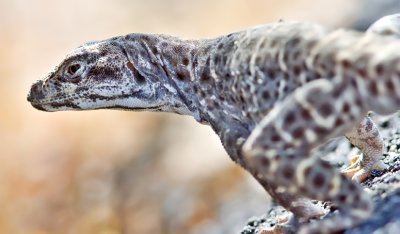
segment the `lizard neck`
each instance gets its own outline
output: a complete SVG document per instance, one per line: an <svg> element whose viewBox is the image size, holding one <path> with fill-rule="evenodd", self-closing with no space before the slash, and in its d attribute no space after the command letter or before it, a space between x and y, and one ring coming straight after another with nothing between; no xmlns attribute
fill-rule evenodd
<svg viewBox="0 0 400 234"><path fill-rule="evenodd" d="M197 105L196 99L191 91L194 88L190 78L195 68L193 61L201 41L191 40L183 40L172 36L153 34L140 34L136 33L127 35L122 37L120 45L128 58L134 64L139 76L146 77L153 85L153 98L161 107L155 111L170 112L185 115L193 116L196 120L200 121L200 112Z"/></svg>
<svg viewBox="0 0 400 234"><path fill-rule="evenodd" d="M237 105L237 98L232 90L231 84L238 86L240 82L232 83L235 74L229 65L236 50L236 42L242 33L236 33L226 36L212 39L200 40L184 40L174 37L162 35L132 34L125 36L122 43L130 60L138 67L138 72L158 85L154 92L158 103L162 105L161 111L193 116L198 122L210 124L216 130L229 128L229 126L238 122L246 122L241 106Z"/></svg>
<svg viewBox="0 0 400 234"><path fill-rule="evenodd" d="M184 40L174 37L163 35L135 34L131 34L123 37L123 48L129 59L135 63L139 73L151 80L151 82L159 84L154 92L157 97L157 101L163 104L160 111L169 112L193 116L198 122L209 122L209 119L201 105L201 99L197 94L205 88L198 81L200 76L207 68L207 64L208 52L213 45L212 40Z"/></svg>

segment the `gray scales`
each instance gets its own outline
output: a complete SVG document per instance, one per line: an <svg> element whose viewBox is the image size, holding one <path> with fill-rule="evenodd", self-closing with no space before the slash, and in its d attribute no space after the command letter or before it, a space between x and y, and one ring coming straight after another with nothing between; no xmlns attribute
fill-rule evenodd
<svg viewBox="0 0 400 234"><path fill-rule="evenodd" d="M380 161L383 151L383 142L377 127L366 115L370 110L380 114L391 114L400 109L400 19L397 14L382 19L373 25L367 33L356 32L348 30L330 30L315 24L283 21L253 28L212 39L198 40L183 40L171 36L152 34L133 34L85 44L74 50L47 76L32 85L28 99L36 109L47 111L108 109L162 111L193 116L199 122L210 125L220 138L229 156L249 172L277 202L295 215L267 232L330 233L343 230L357 225L372 214L373 207L370 197L358 183L368 177L372 169L384 169L385 165ZM312 150L332 138L344 135L363 152L344 172L340 173L328 163L313 155ZM339 207L340 212L325 218L322 208L313 204L309 199L331 201ZM312 219L321 219L316 222L308 222Z"/></svg>

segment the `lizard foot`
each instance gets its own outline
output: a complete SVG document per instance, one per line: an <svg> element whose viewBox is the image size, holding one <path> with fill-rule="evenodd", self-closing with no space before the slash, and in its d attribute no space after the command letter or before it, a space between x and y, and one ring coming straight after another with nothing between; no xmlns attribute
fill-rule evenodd
<svg viewBox="0 0 400 234"><path fill-rule="evenodd" d="M297 220L292 213L288 213L288 214L277 217L277 219L278 223L272 227L268 228L264 228L257 233L259 234L291 234L295 233L299 226L298 227L298 222Z"/></svg>
<svg viewBox="0 0 400 234"><path fill-rule="evenodd" d="M320 208L314 208L318 205L314 205L316 206L306 209L308 211L307 215L307 219L306 217L302 217L298 219L294 216L294 214L290 212L286 214L282 215L278 217L277 218L278 223L272 227L270 228L265 228L261 230L258 234L290 234L295 233L297 229L298 231L299 226L299 222L307 222L312 219L318 219L325 215L325 213L322 208L318 206Z"/></svg>
<svg viewBox="0 0 400 234"><path fill-rule="evenodd" d="M363 159L362 155L355 155L351 160L349 166L342 171L343 174L349 178L359 183L360 183L366 180L366 178L370 175L372 170L376 170L380 171L384 170L388 168L389 167L380 160L379 159L376 163L369 167L363 167L361 163Z"/></svg>

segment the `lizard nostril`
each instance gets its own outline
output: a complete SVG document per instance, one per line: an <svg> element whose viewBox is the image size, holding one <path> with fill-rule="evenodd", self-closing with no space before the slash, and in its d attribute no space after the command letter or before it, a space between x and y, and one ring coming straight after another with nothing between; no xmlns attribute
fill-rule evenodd
<svg viewBox="0 0 400 234"><path fill-rule="evenodd" d="M43 81L40 80L33 84L28 94L27 99L30 102L34 101L38 99L40 99L44 97L42 90Z"/></svg>

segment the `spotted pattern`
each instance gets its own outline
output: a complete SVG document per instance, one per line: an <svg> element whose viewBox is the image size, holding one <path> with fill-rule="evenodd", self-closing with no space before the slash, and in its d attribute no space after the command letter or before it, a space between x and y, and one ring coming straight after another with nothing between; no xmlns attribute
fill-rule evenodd
<svg viewBox="0 0 400 234"><path fill-rule="evenodd" d="M191 115L199 122L209 124L218 135L231 158L249 171L280 204L305 220L323 215L307 198L332 201L337 204L342 213L310 224L299 231L305 233L340 231L356 224L371 214L372 206L369 198L355 181L361 181L379 161L383 147L381 138L375 124L365 115L371 110L381 114L390 114L400 109L400 41L395 38L398 20L390 21L388 29L380 24L374 25L368 34L342 30L331 31L315 24L292 22L278 22L207 40L184 40L166 35L133 34L85 44L74 51L50 74L32 86L28 99L35 108L43 111L105 109L164 111ZM330 139L341 135L345 136L365 153L359 168L353 175L351 180L311 153L312 149ZM79 69L67 69L73 64L78 64Z"/></svg>

